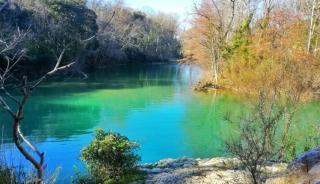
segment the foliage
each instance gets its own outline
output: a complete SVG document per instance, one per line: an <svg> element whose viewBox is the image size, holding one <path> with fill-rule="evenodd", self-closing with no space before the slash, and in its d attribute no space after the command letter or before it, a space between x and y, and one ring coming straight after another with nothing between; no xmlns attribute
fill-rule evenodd
<svg viewBox="0 0 320 184"><path fill-rule="evenodd" d="M45 70L52 65L62 50L66 50L65 61L76 60L80 68L96 68L110 64L121 63L126 63L134 61L149 62L159 61L163 62L179 57L180 51L180 45L177 37L178 25L176 18L173 16L160 13L158 14L146 14L142 12L133 10L120 3L113 3L113 1L105 1L92 0L90 1L80 0L10 0L8 6L5 6L0 15L0 34L5 36L13 29L19 29L29 33L27 38L23 46L29 50L29 57L24 59L24 62L31 63L30 67L39 71ZM0 2L0 6L5 4L6 0Z"/></svg>
<svg viewBox="0 0 320 184"><path fill-rule="evenodd" d="M135 169L137 161L141 158L133 152L139 147L136 143L132 142L126 137L116 133L109 132L105 132L100 129L96 131L96 136L94 140L87 146L81 151L81 157L87 164L91 175L93 180L97 182L108 182L106 183L118 182L126 180L130 175L136 175L137 171Z"/></svg>
<svg viewBox="0 0 320 184"><path fill-rule="evenodd" d="M161 13L157 14L148 14L125 7L121 1L117 2L110 1L108 2L103 2L95 0L91 1L90 5L97 15L97 22L99 26L99 31L97 36L99 41L99 48L97 49L97 53L91 65L95 65L98 61L101 64L109 64L103 62L106 60L110 60L115 62L128 61L148 62L167 61L179 57L180 44L177 37L178 25L176 18L174 16Z"/></svg>
<svg viewBox="0 0 320 184"><path fill-rule="evenodd" d="M27 172L23 167L23 166L19 164L14 166L8 158L3 154L4 152L3 145L0 144L0 151L2 155L0 157L0 184L20 184L24 183L28 184L30 183L34 183L34 179L31 176L33 175L32 171Z"/></svg>
<svg viewBox="0 0 320 184"><path fill-rule="evenodd" d="M32 169L28 170L27 171L21 163L16 166L11 165L7 165L10 161L5 158L1 158L0 163L0 184L32 184L37 183L34 181L36 181L34 176L35 174L33 170ZM43 183L50 184L55 184L58 177L60 173L61 168L57 168L50 176L48 174Z"/></svg>
<svg viewBox="0 0 320 184"><path fill-rule="evenodd" d="M125 175L118 181L109 179L109 180L103 182L101 183L108 184L125 184L132 183L135 181L144 181L145 177L145 174L141 172L137 171L130 171ZM77 184L96 184L100 182L98 181L97 180L97 179L89 175L82 175L78 172L72 179L72 183Z"/></svg>
<svg viewBox="0 0 320 184"><path fill-rule="evenodd" d="M248 93L255 91L265 87L270 89L279 88L282 94L290 90L298 91L303 93L303 97L308 98L320 91L319 75L320 71L320 65L318 44L319 38L315 30L319 29L317 25L318 18L315 16L319 14L314 15L314 26L310 34L310 24L309 19L312 17L308 13L311 7L303 1L299 1L300 9L290 0L285 4L281 1L265 1L261 0L251 1L236 1L234 21L227 33L226 39L219 41L224 36L219 31L221 28L222 33L227 31L225 26L230 18L227 16L219 16L211 10L215 10L230 17L231 11L230 12L231 5L227 3L223 3L215 1L202 0L199 6L194 9L195 13L191 28L186 31L183 35L183 46L184 56L194 62L200 63L206 70L212 72L214 68L211 58L215 57L216 62L219 67L218 74L218 83L225 88ZM311 46L306 51L306 43L309 38ZM212 82L215 77L215 74L210 76ZM217 76L214 82L217 83ZM212 42L215 46L210 45Z"/></svg>
<svg viewBox="0 0 320 184"><path fill-rule="evenodd" d="M85 3L81 1L68 1L55 0L51 1L42 1L39 3L40 7L38 8L29 7L34 13L39 12L39 8L45 8L44 12L38 13L32 25L35 39L29 43L30 54L34 57L31 59L40 62L45 58L53 61L64 48L67 52L66 57L67 60L80 60L80 56L85 57L84 51L91 51L87 44L93 44L96 40L94 38L98 30L96 22L96 16L93 11L86 7ZM91 38L90 42L86 40Z"/></svg>
<svg viewBox="0 0 320 184"><path fill-rule="evenodd" d="M56 39L64 42L61 43L65 47L75 51L79 50L81 48L76 48L83 44L82 41L94 36L98 32L98 27L96 23L96 16L94 12L85 6L85 3L80 1L81 2L54 0L56 1L48 1L45 5L47 6L49 14L53 21L56 26L56 30L55 36L59 36ZM54 42L54 46L58 44L57 42Z"/></svg>
<svg viewBox="0 0 320 184"><path fill-rule="evenodd" d="M238 30L236 30L232 39L228 44L222 54L225 60L226 58L226 60L230 59L230 56L235 55L235 52L242 52L240 53L244 55L243 57L247 57L245 56L249 55L247 47L250 43L251 42L250 37L250 23L252 22L253 16L252 14L245 19L243 21Z"/></svg>

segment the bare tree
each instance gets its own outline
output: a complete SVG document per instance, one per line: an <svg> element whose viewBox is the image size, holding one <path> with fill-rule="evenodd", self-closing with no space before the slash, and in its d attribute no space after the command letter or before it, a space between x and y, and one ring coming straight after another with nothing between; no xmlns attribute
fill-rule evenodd
<svg viewBox="0 0 320 184"><path fill-rule="evenodd" d="M58 72L66 69L72 66L75 63L71 63L66 65L60 66L65 51L62 51L53 69L38 79L33 81L29 81L27 76L17 77L15 75L15 69L18 63L22 60L26 53L26 49L16 49L18 44L24 39L27 33L26 32L22 32L18 29L17 33L13 35L12 39L7 40L3 39L0 39L0 61L5 61L0 63L0 106L11 116L12 120L12 128L13 140L16 146L22 155L34 166L37 171L36 179L35 183L39 184L43 182L43 176L45 168L44 165L44 153L38 150L36 146L29 141L23 134L20 128L22 122L24 117L24 111L26 104L32 93L46 78ZM11 88L17 89L18 93L13 95ZM30 149L32 151L28 151L26 147ZM37 157L33 156L33 152Z"/></svg>
<svg viewBox="0 0 320 184"><path fill-rule="evenodd" d="M271 12L274 8L275 4L275 0L263 0L264 2L264 7L265 11L264 9L265 15L267 17L269 17Z"/></svg>
<svg viewBox="0 0 320 184"><path fill-rule="evenodd" d="M216 85L218 83L218 79L221 62L221 52L225 46L234 26L235 12L236 12L237 0L222 1L210 0L212 1L204 0L199 8L195 2L194 9L196 15L207 20L207 31L204 35L205 39L203 39L202 45L208 49L211 62L212 70Z"/></svg>
<svg viewBox="0 0 320 184"><path fill-rule="evenodd" d="M318 23L319 25L320 15L320 1L318 0L313 0L311 1L307 1L303 3L305 3L307 7L309 23L308 30L307 40L306 47L306 52L310 52L311 50L312 44L312 40L314 40L316 36L316 46L317 44L318 36L317 27ZM314 49L316 50L317 45Z"/></svg>
<svg viewBox="0 0 320 184"><path fill-rule="evenodd" d="M259 102L254 105L252 112L245 117L241 119L240 124L240 135L239 139L236 139L226 142L226 147L229 152L239 159L243 166L248 170L250 174L254 184L262 183L262 169L266 162L276 156L276 152L274 147L276 140L276 132L279 123L284 113L283 107L277 105L277 94L273 94L271 100L264 91L260 92Z"/></svg>

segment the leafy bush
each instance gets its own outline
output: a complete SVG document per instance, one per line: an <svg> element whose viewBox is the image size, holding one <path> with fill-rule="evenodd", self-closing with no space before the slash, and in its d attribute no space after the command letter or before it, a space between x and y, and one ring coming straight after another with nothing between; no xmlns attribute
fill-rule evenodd
<svg viewBox="0 0 320 184"><path fill-rule="evenodd" d="M136 166L137 162L141 158L133 152L140 146L137 143L131 142L128 138L117 133L108 132L98 129L96 132L96 136L94 140L87 146L81 151L81 159L87 163L91 177L95 182L96 183L122 183L121 180L127 180L129 175L135 175L135 177L137 173Z"/></svg>

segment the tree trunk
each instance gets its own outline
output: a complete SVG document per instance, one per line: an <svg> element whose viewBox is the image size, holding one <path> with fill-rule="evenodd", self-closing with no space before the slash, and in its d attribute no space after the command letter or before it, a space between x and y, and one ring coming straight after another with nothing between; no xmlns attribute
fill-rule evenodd
<svg viewBox="0 0 320 184"><path fill-rule="evenodd" d="M18 149L26 159L26 160L30 161L35 168L36 168L37 172L36 180L35 183L37 184L41 184L42 182L43 174L44 170L41 164L39 164L44 161L40 161L40 163L34 159L25 149L21 144L20 141L19 136L20 123L21 119L20 118L16 118L14 121L13 126L13 139L15 144ZM43 159L42 157L41 160Z"/></svg>
<svg viewBox="0 0 320 184"><path fill-rule="evenodd" d="M43 175L44 171L43 166L42 166L44 162L44 154L39 152L29 141L25 138L20 130L20 125L23 115L25 105L29 96L29 93L25 92L25 96L24 96L19 104L18 109L15 116L13 124L13 139L16 146L20 152L25 158L27 160L31 162L34 167L37 171L36 179L35 184L42 184ZM39 156L40 160L41 161L37 161L21 144L23 141Z"/></svg>
<svg viewBox="0 0 320 184"><path fill-rule="evenodd" d="M311 46L312 36L313 38L314 26L315 26L314 23L314 19L316 4L317 0L313 0L311 13L310 22L308 30L307 44L306 49L307 52L310 52Z"/></svg>

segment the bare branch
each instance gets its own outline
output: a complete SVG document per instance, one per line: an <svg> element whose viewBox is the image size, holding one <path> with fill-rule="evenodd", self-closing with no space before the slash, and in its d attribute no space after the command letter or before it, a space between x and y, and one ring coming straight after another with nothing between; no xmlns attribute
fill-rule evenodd
<svg viewBox="0 0 320 184"><path fill-rule="evenodd" d="M224 37L228 37L227 36L229 33L231 29L235 16L235 10L236 0L230 0L232 4L231 7L232 5L232 13L231 18L226 30Z"/></svg>
<svg viewBox="0 0 320 184"><path fill-rule="evenodd" d="M0 86L0 90L10 99L16 103L19 104L19 101L5 89L3 85L1 88Z"/></svg>
<svg viewBox="0 0 320 184"><path fill-rule="evenodd" d="M215 1L216 0L211 0L212 3L218 14L219 18L219 20L224 20L222 18L222 14Z"/></svg>
<svg viewBox="0 0 320 184"><path fill-rule="evenodd" d="M3 98L0 96L0 106L2 106L5 111L7 111L14 119L16 117L15 114Z"/></svg>
<svg viewBox="0 0 320 184"><path fill-rule="evenodd" d="M9 5L9 1L6 1L0 8L0 14L1 12L2 11Z"/></svg>
<svg viewBox="0 0 320 184"><path fill-rule="evenodd" d="M64 48L60 55L56 64L54 68L54 70L58 68L60 65L62 59L65 52L65 50Z"/></svg>
<svg viewBox="0 0 320 184"><path fill-rule="evenodd" d="M66 69L71 67L75 62L73 62L67 65L65 65L61 67L56 68L46 74L36 81L34 85L32 86L31 86L30 90L32 90L41 84L43 81L44 80L49 76L53 75L55 73Z"/></svg>
<svg viewBox="0 0 320 184"><path fill-rule="evenodd" d="M16 35L11 36L12 41L0 40L0 55L6 60L6 64L4 64L3 68L0 68L0 107L2 108L11 115L13 122L12 126L13 130L13 139L16 146L22 155L24 156L26 160L30 161L37 171L36 183L41 184L43 179L43 175L45 167L43 166L44 162L44 153L40 152L23 134L20 128L22 121L24 113L25 106L29 97L32 95L33 89L40 85L43 80L59 71L66 69L72 66L74 62L66 65L60 66L62 61L63 56L65 52L64 48L59 57L53 69L34 82L28 82L27 76L23 76L21 80L19 80L13 77L14 71L13 71L17 64L22 60L25 55L26 51L25 49L17 49L18 51L13 52L16 48L19 43L23 41L24 37L26 36L26 32L21 32L18 27ZM12 78L20 83L19 88L22 92L21 99L18 99L7 90L8 84L6 84L8 78ZM10 106L9 99L17 104L11 107ZM22 140L25 145L22 145ZM30 150L25 148L30 148ZM34 152L36 156L33 154Z"/></svg>

